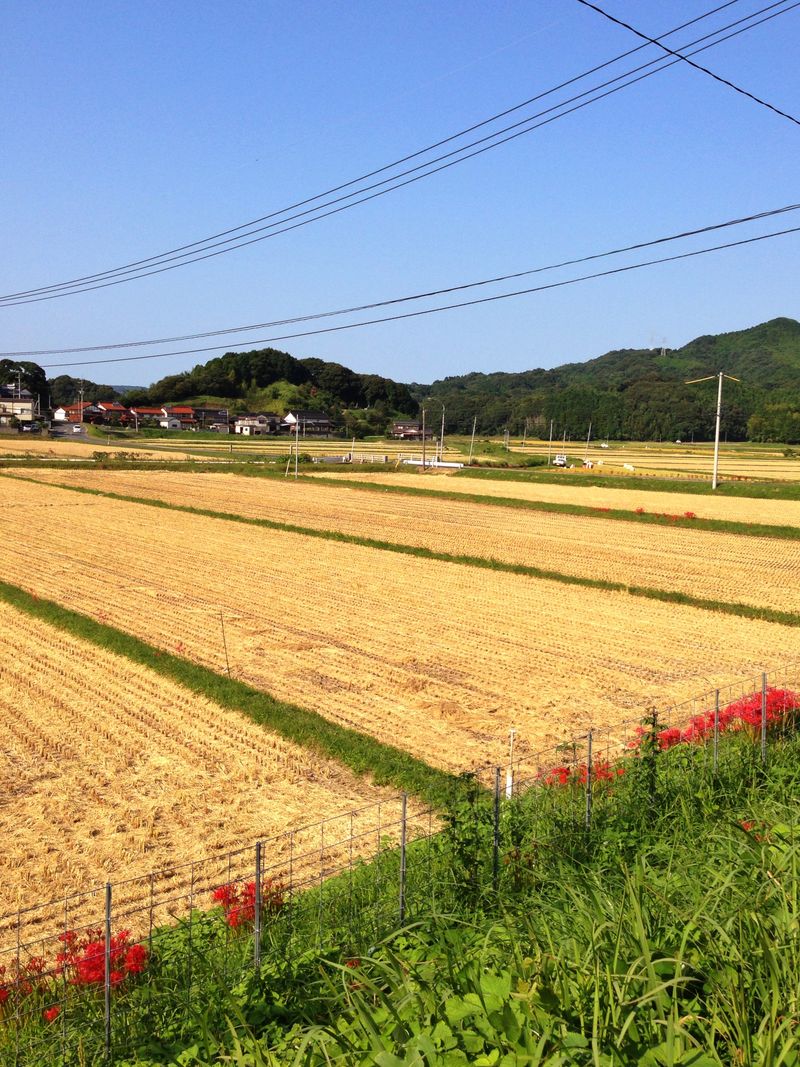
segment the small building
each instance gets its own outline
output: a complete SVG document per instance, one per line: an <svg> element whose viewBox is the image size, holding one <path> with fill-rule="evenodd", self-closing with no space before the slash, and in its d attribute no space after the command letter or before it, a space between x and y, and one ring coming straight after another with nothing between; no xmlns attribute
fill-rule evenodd
<svg viewBox="0 0 800 1067"><path fill-rule="evenodd" d="M96 402L96 407L100 413L103 422L110 423L117 423L126 424L133 420L129 409L117 401L111 401L100 401Z"/></svg>
<svg viewBox="0 0 800 1067"><path fill-rule="evenodd" d="M32 422L37 410L37 402L29 390L10 384L6 386L0 386L0 424L6 425L10 423L13 418L21 422Z"/></svg>
<svg viewBox="0 0 800 1067"><path fill-rule="evenodd" d="M396 438L406 440L423 440L423 432L421 422L417 420L398 420L392 425L391 436ZM424 433L424 438L429 439L433 437L433 432L430 428L426 427Z"/></svg>
<svg viewBox="0 0 800 1067"><path fill-rule="evenodd" d="M182 429L182 424L180 419L174 415L162 415L158 422L159 428L172 431L178 431Z"/></svg>
<svg viewBox="0 0 800 1067"><path fill-rule="evenodd" d="M302 436L329 437L333 431L333 421L322 411L306 411L300 410L287 413L282 421L281 428L283 432L298 433Z"/></svg>
<svg viewBox="0 0 800 1067"><path fill-rule="evenodd" d="M54 409L53 414L53 421L61 423L71 423L78 424L85 421L93 422L102 420L102 413L96 405L87 402L65 405Z"/></svg>
<svg viewBox="0 0 800 1067"><path fill-rule="evenodd" d="M163 409L164 416L169 419L177 418L180 423L180 428L186 430L197 429L197 421L195 415L195 410L192 406L184 405L171 405Z"/></svg>
<svg viewBox="0 0 800 1067"><path fill-rule="evenodd" d="M274 435L278 433L281 421L280 416L275 413L265 412L267 413L249 413L238 416L234 422L234 433L245 436Z"/></svg>
<svg viewBox="0 0 800 1067"><path fill-rule="evenodd" d="M131 413L136 418L137 422L142 421L155 424L166 416L164 408L155 406L144 406L136 405L129 409Z"/></svg>
<svg viewBox="0 0 800 1067"><path fill-rule="evenodd" d="M227 408L198 407L194 407L194 415L198 428L202 430L210 430L214 424L223 424L227 425L229 421L229 412Z"/></svg>

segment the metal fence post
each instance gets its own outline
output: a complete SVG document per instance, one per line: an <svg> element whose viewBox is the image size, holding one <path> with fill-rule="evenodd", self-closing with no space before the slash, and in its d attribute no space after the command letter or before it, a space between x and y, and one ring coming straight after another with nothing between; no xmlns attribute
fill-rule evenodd
<svg viewBox="0 0 800 1067"><path fill-rule="evenodd" d="M499 849L500 827L500 801L501 779L501 768L496 766L495 771L494 804L493 837L493 889L496 894L499 886Z"/></svg>
<svg viewBox="0 0 800 1067"><path fill-rule="evenodd" d="M761 710L761 762L765 765L767 761L767 674L763 671L762 676Z"/></svg>
<svg viewBox="0 0 800 1067"><path fill-rule="evenodd" d="M261 888L262 878L262 841L257 841L255 847L255 875L254 900L254 967L257 972L260 968L261 956L261 930L262 896Z"/></svg>
<svg viewBox="0 0 800 1067"><path fill-rule="evenodd" d="M713 739L713 772L716 776L718 769L719 728L719 703L720 691L716 688L715 695L714 724Z"/></svg>
<svg viewBox="0 0 800 1067"><path fill-rule="evenodd" d="M407 793L403 793L402 800L400 855L399 911L399 921L401 926L404 924L406 911L406 855L407 833Z"/></svg>
<svg viewBox="0 0 800 1067"><path fill-rule="evenodd" d="M105 920L104 943L104 1008L105 1030L105 1062L111 1064L112 1033L111 1018L111 952L112 900L112 884L107 881L105 891Z"/></svg>
<svg viewBox="0 0 800 1067"><path fill-rule="evenodd" d="M586 777L585 806L585 828L587 832L591 829L592 808L592 776L593 744L593 731L589 730L588 735Z"/></svg>

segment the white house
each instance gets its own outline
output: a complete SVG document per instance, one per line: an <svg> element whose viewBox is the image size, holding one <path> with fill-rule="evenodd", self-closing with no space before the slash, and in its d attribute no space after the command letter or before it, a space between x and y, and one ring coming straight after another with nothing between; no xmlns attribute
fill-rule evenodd
<svg viewBox="0 0 800 1067"><path fill-rule="evenodd" d="M21 389L13 385L0 386L0 424L8 424L13 417L22 422L32 422L36 413L37 404L32 394L26 389Z"/></svg>

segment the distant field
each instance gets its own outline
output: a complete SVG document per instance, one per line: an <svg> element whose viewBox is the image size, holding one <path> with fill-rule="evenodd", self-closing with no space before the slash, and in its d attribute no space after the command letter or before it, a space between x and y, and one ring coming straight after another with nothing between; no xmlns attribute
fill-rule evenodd
<svg viewBox="0 0 800 1067"><path fill-rule="evenodd" d="M631 478L628 488L609 488L582 484L581 475L576 472L572 483L568 474L563 482L522 481L454 476L443 472L428 472L411 475L392 472L362 472L349 470L336 475L345 484L349 481L362 481L377 485L404 487L415 486L428 490L477 496L499 497L559 504L572 504L590 507L606 507L633 511L640 506L647 512L683 515L687 510L704 519L719 519L736 522L800 526L800 501L759 499L682 493L647 490L647 481Z"/></svg>
<svg viewBox="0 0 800 1067"><path fill-rule="evenodd" d="M389 794L233 713L131 662L0 603L0 636L4 651L0 680L3 743L0 747L0 779L3 785L0 824L3 846L0 856L0 943L8 939L14 909L101 885L107 879L129 879L235 847L387 798ZM130 904L147 889L144 882L122 888L118 904ZM120 606L127 600L124 586L118 586L112 599ZM33 926L48 914L30 916ZM397 806L387 801L387 816Z"/></svg>
<svg viewBox="0 0 800 1067"><path fill-rule="evenodd" d="M28 434L0 434L0 459L15 457L56 460L65 458L70 459L80 458L91 460L94 452L99 451L113 453L123 451L130 453L135 452L138 457L145 460L154 458L179 459L187 458L187 454L179 449L162 452L159 446L161 442L155 442L153 447L140 446L138 442L108 443L102 439L74 440L68 437L62 438L50 438L45 435L39 436L32 436Z"/></svg>
<svg viewBox="0 0 800 1067"><path fill-rule="evenodd" d="M763 608L800 612L800 541L777 543L769 539L717 532L624 523L598 517L524 511L450 500L375 493L342 485L322 485L309 481L248 479L231 474L195 474L154 471L34 471L36 480L80 486L306 526L443 551L539 567L572 575L681 592L717 601L736 601ZM489 482L443 480L443 485L468 484L480 493ZM672 494L659 493L661 507L674 509ZM753 519L760 515L760 501L748 500L749 512ZM701 511L706 497L694 499ZM800 503L790 502L800 514Z"/></svg>
<svg viewBox="0 0 800 1067"><path fill-rule="evenodd" d="M653 701L662 706L717 684L797 659L799 640L791 628L541 580L421 559L94 497L8 479L0 479L0 522L7 530L0 544L0 563L18 584L129 631L161 647L222 671L226 670L219 612L223 612L232 672L244 681L413 752L436 766L457 770L505 759L509 727L520 730L520 755L559 741L590 724L610 726L639 713ZM202 476L197 476L195 501L202 498Z"/></svg>
<svg viewBox="0 0 800 1067"><path fill-rule="evenodd" d="M624 463L633 466L636 472L674 474L710 478L713 464L713 444L664 444L631 442L611 443L607 450L594 443L587 450L584 442L573 441L565 447L570 460L580 466L585 456L606 473L623 474ZM735 476L761 479L800 480L800 459L784 458L782 446L776 445L765 446L746 443L721 445L719 469L721 476ZM562 451L561 442L554 442L551 449L547 441L529 441L523 447L521 441L515 438L511 443L512 454L545 456Z"/></svg>

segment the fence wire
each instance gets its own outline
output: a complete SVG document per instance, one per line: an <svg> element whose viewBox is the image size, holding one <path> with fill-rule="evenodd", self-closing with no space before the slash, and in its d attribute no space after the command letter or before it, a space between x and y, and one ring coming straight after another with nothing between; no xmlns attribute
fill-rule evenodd
<svg viewBox="0 0 800 1067"><path fill-rule="evenodd" d="M445 902L524 884L553 843L547 840L558 786L567 787L568 804L560 800L559 849L581 841L602 810L605 794L594 786L613 779L623 761L636 755L649 735L661 750L691 739L706 772L719 770L719 737L729 730L747 731L762 761L768 760L768 745L797 725L786 712L800 705L800 667L789 667L706 692L681 703L608 727L603 727L503 767L482 768L472 776L476 790L493 793L493 804L474 805L473 824L449 825L460 845L458 870L436 865L436 845L443 827L443 816L406 795L357 809L225 852L0 914L0 1061L13 1067L36 1061L57 1064L109 1064L131 1052L131 1012L162 1018L170 1011L191 1019L204 979L211 975L227 987L259 969L266 951L272 959L289 959L297 950L335 951L354 960L398 928ZM501 824L513 798L526 794L536 802L524 806L525 829L516 845L514 825Z"/></svg>

